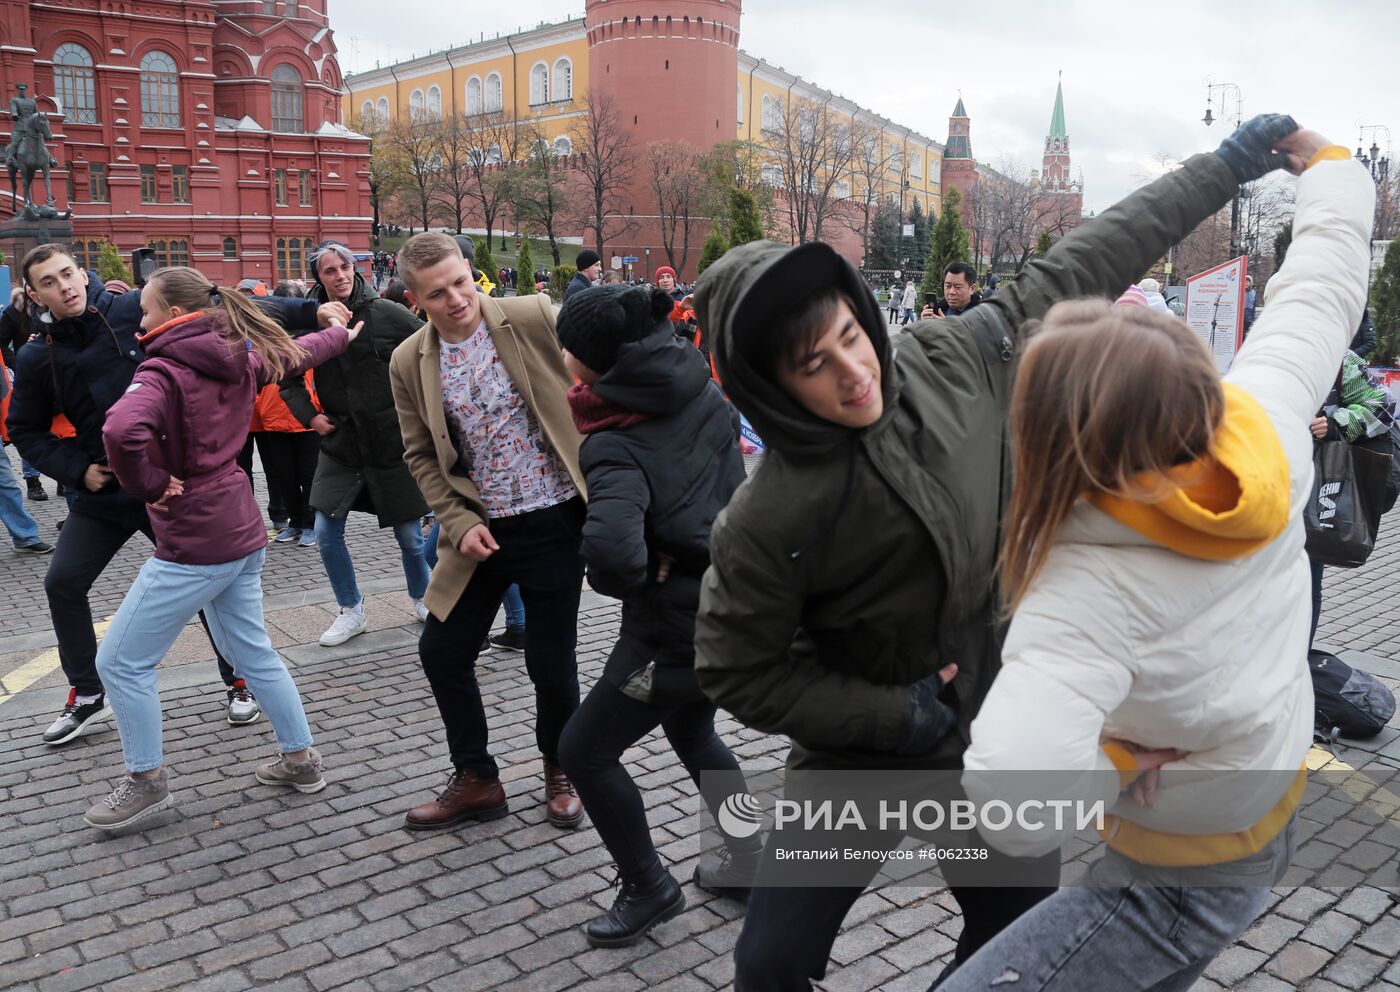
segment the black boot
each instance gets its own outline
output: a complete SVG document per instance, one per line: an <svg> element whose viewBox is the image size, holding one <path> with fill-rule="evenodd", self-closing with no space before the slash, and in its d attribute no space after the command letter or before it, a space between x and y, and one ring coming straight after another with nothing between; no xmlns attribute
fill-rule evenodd
<svg viewBox="0 0 1400 992"><path fill-rule="evenodd" d="M725 846L716 857L704 857L695 866L694 881L698 888L712 894L732 898L746 902L761 860L762 848L752 852L736 852Z"/></svg>
<svg viewBox="0 0 1400 992"><path fill-rule="evenodd" d="M678 915L685 907L685 898L679 885L669 873L663 871L660 881L643 888L646 883L622 882L621 891L610 910L586 924L584 928L587 941L592 947L625 947L636 943L655 926Z"/></svg>
<svg viewBox="0 0 1400 992"><path fill-rule="evenodd" d="M27 480L27 496L29 500L37 502L47 501L49 497L43 488L41 480L37 477L32 477Z"/></svg>

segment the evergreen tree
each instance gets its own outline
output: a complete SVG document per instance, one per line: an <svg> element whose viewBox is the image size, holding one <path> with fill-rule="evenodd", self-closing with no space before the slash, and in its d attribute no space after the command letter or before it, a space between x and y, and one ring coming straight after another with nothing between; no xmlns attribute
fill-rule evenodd
<svg viewBox="0 0 1400 992"><path fill-rule="evenodd" d="M490 249L490 239L489 234L487 237L475 239L473 263L479 273L484 273L492 283L496 283L500 280L498 268Z"/></svg>
<svg viewBox="0 0 1400 992"><path fill-rule="evenodd" d="M100 245L97 263L97 271L101 281L106 282L115 279L131 284L136 281L130 268L124 261L119 251L113 243L104 240Z"/></svg>
<svg viewBox="0 0 1400 992"><path fill-rule="evenodd" d="M1035 251L1035 258L1045 258L1053 245L1053 241L1048 230L1043 227L1036 242Z"/></svg>
<svg viewBox="0 0 1400 992"><path fill-rule="evenodd" d="M730 190L729 198L727 246L733 247L764 238L764 233L756 201L752 193L744 187L737 185Z"/></svg>
<svg viewBox="0 0 1400 992"><path fill-rule="evenodd" d="M563 264L552 268L549 291L551 296L556 302L562 303L568 286L577 273L576 266L569 264Z"/></svg>
<svg viewBox="0 0 1400 992"><path fill-rule="evenodd" d="M914 232L910 248L910 259L916 261L926 259L929 248L929 229L928 218L923 209L919 199L915 198L909 213L908 222L914 226Z"/></svg>
<svg viewBox="0 0 1400 992"><path fill-rule="evenodd" d="M536 293L535 282L535 267L531 252L529 237L522 237L520 250L516 267L518 271L517 284L517 295L532 295Z"/></svg>
<svg viewBox="0 0 1400 992"><path fill-rule="evenodd" d="M718 260L730 247L717 224L712 229L702 248L698 264L697 272L702 273L714 262Z"/></svg>
<svg viewBox="0 0 1400 992"><path fill-rule="evenodd" d="M1276 233L1274 240L1274 271L1276 272L1282 267L1287 251L1291 244L1293 232L1293 223L1291 217L1289 222Z"/></svg>
<svg viewBox="0 0 1400 992"><path fill-rule="evenodd" d="M1400 356L1400 237L1390 242L1372 286L1369 305L1377 336L1377 345L1371 359L1374 364L1393 364Z"/></svg>
<svg viewBox="0 0 1400 992"><path fill-rule="evenodd" d="M962 223L958 212L961 196L957 188L950 188L944 196L943 211L931 234L927 265L920 289L922 293L932 293L941 295L944 270L947 265L955 261L970 261L972 256L968 234Z"/></svg>
<svg viewBox="0 0 1400 992"><path fill-rule="evenodd" d="M879 270L888 270L900 268L897 253L900 236L897 216L897 206L887 201L882 201L876 209L872 224L872 232L867 268Z"/></svg>

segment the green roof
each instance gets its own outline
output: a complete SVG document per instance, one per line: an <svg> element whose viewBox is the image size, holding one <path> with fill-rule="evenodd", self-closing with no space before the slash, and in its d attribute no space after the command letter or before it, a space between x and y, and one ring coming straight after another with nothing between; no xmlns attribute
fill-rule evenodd
<svg viewBox="0 0 1400 992"><path fill-rule="evenodd" d="M1063 101L1062 84L1057 83L1057 92L1049 132L1047 137L1052 139L1056 138L1067 139Z"/></svg>
<svg viewBox="0 0 1400 992"><path fill-rule="evenodd" d="M963 101L960 95L952 114L953 117L966 117L968 116L964 107Z"/></svg>

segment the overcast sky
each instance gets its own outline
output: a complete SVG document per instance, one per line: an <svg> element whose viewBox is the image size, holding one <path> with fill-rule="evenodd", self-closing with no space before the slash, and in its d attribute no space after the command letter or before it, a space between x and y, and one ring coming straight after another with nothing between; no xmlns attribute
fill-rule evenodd
<svg viewBox="0 0 1400 992"><path fill-rule="evenodd" d="M961 91L971 118L974 155L995 166L1007 161L1038 169L1053 105L1057 71L1062 70L1073 167L1084 176L1087 208L1101 210L1138 185L1162 154L1179 157L1215 147L1229 131L1221 122L1205 128L1206 76L1240 85L1246 114L1283 111L1354 150L1360 124L1386 124L1394 134L1391 152L1400 151L1400 6L1393 0L1226 0L1139 4L1105 0L1005 0L986 9L974 4L943 4L930 16L928 0L746 0L741 23L741 48L942 142L947 138L947 117ZM524 27L582 16L583 0L529 0L513 5L476 0L447 7L438 0L328 0L343 67L347 72Z"/></svg>

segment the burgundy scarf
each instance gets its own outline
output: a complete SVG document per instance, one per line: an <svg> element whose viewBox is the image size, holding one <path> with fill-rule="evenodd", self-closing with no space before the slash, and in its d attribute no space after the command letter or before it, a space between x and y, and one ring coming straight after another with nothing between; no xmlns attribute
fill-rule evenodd
<svg viewBox="0 0 1400 992"><path fill-rule="evenodd" d="M628 410L617 406L597 396L588 384L577 383L568 390L567 397L574 423L579 432L586 435L607 429L625 429L650 419L651 415Z"/></svg>

